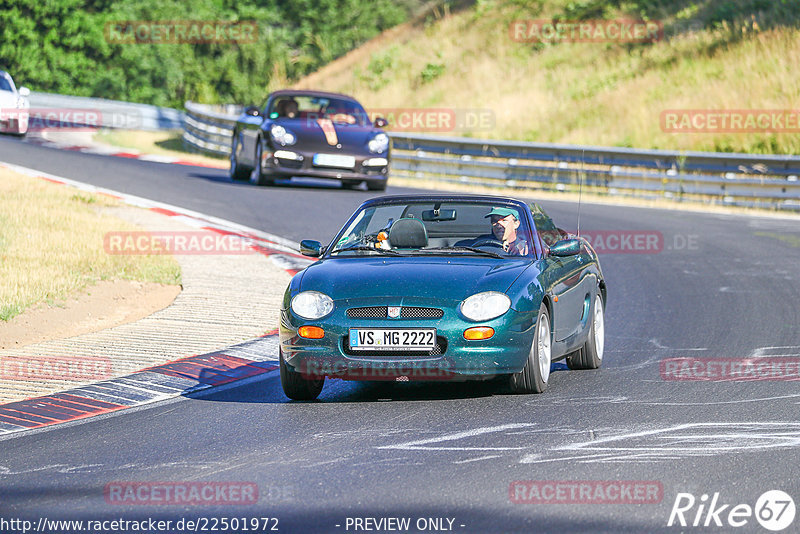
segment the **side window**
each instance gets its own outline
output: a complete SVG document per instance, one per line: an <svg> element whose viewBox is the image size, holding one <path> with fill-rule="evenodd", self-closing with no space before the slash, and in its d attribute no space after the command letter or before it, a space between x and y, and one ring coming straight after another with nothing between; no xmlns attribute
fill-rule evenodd
<svg viewBox="0 0 800 534"><path fill-rule="evenodd" d="M565 233L557 227L549 216L545 212L542 207L537 204L529 204L537 232L542 242L549 247L565 237Z"/></svg>

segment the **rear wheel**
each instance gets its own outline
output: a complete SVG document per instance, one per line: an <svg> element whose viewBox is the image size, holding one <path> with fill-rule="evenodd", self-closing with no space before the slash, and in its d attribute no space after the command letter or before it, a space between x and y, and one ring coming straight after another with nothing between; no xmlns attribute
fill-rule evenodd
<svg viewBox="0 0 800 534"><path fill-rule="evenodd" d="M342 187L345 189L355 189L359 187L361 183L360 181L342 181Z"/></svg>
<svg viewBox="0 0 800 534"><path fill-rule="evenodd" d="M255 167L250 175L250 183L260 186L270 185L274 185L274 179L264 174L263 167L263 148L261 138L257 142L255 157Z"/></svg>
<svg viewBox="0 0 800 534"><path fill-rule="evenodd" d="M282 352L279 352L279 361L281 385L286 396L294 400L315 400L319 395L323 389L325 377L313 378L293 370L284 360Z"/></svg>
<svg viewBox="0 0 800 534"><path fill-rule="evenodd" d="M238 161L238 152L240 143L239 134L235 133L232 140L229 175L232 180L236 181L247 180L251 172L251 168L241 165Z"/></svg>
<svg viewBox="0 0 800 534"><path fill-rule="evenodd" d="M385 181L375 182L367 181L367 189L371 191L385 191L387 184L388 183L384 180Z"/></svg>
<svg viewBox="0 0 800 534"><path fill-rule="evenodd" d="M602 362L604 347L604 306L599 290L594 301L591 319L592 323L588 339L581 349L567 357L567 365L570 369L579 370L597 369L601 366Z"/></svg>
<svg viewBox="0 0 800 534"><path fill-rule="evenodd" d="M545 391L549 380L552 354L551 349L551 330L548 310L542 302L537 319L533 342L524 368L518 373L512 374L510 378L510 386L513 393L541 393Z"/></svg>

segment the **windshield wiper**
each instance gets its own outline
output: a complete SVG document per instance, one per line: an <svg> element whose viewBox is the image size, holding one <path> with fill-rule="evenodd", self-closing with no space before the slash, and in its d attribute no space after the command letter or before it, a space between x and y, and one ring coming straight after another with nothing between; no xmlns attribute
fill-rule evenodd
<svg viewBox="0 0 800 534"><path fill-rule="evenodd" d="M396 255L400 254L397 251L379 248L363 245L359 245L361 246L356 246L344 248L336 250L331 253L338 253L348 251L367 251L376 252L384 254Z"/></svg>
<svg viewBox="0 0 800 534"><path fill-rule="evenodd" d="M502 259L505 257L497 253L482 249L474 247L464 246L453 246L449 247L440 247L424 249L422 250L429 251L453 251L458 252L460 251L471 252L496 258Z"/></svg>

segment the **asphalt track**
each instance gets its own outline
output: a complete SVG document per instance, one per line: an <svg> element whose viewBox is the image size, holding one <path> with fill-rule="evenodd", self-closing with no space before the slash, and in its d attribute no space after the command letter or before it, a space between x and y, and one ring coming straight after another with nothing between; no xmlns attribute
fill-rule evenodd
<svg viewBox="0 0 800 534"><path fill-rule="evenodd" d="M739 529L727 524L729 510L738 503L754 506L762 492L780 488L800 503L800 392L796 381L678 381L663 379L659 365L665 358L773 358L785 362L800 357L800 223L790 220L583 204L581 226L584 231L654 231L664 237L659 253L600 254L609 292L606 320L606 355L600 371L569 371L557 364L545 395L508 396L491 384L364 384L328 381L318 403L288 402L275 374L237 386L37 432L23 433L0 442L0 519L83 519L278 518L278 532L355 532L353 518L409 517L413 533L419 518L451 518L454 532L477 533L534 532L766 532L753 516ZM327 241L352 210L372 193L305 183L263 188L231 183L224 171L67 152L0 137L0 160L203 212L298 241L305 237ZM111 505L102 496L105 485L114 481L239 481L257 483L260 497L255 505ZM662 484L663 494L656 504L518 504L509 499L510 484L517 481L652 481ZM697 499L719 492L718 503L731 505L719 516L724 527L691 527L698 505L685 514L689 527L666 526L678 493L691 493ZM574 204L542 202L559 225L574 230ZM389 186L388 194L414 191ZM796 532L800 517L785 532Z"/></svg>

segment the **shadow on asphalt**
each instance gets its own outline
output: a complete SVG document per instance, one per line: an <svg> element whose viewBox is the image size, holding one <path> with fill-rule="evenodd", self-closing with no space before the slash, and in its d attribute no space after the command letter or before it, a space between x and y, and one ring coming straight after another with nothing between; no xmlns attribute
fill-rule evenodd
<svg viewBox="0 0 800 534"><path fill-rule="evenodd" d="M443 382L350 381L338 379L327 379L324 388L318 400L304 402L321 403L345 403L411 401L456 400L512 395L506 386L497 379L481 381ZM292 401L285 396L281 387L277 369L261 380L228 389L204 391L188 394L187 397L204 401L242 403L301 403L305 401ZM569 370L564 362L554 362L551 366L551 373Z"/></svg>

